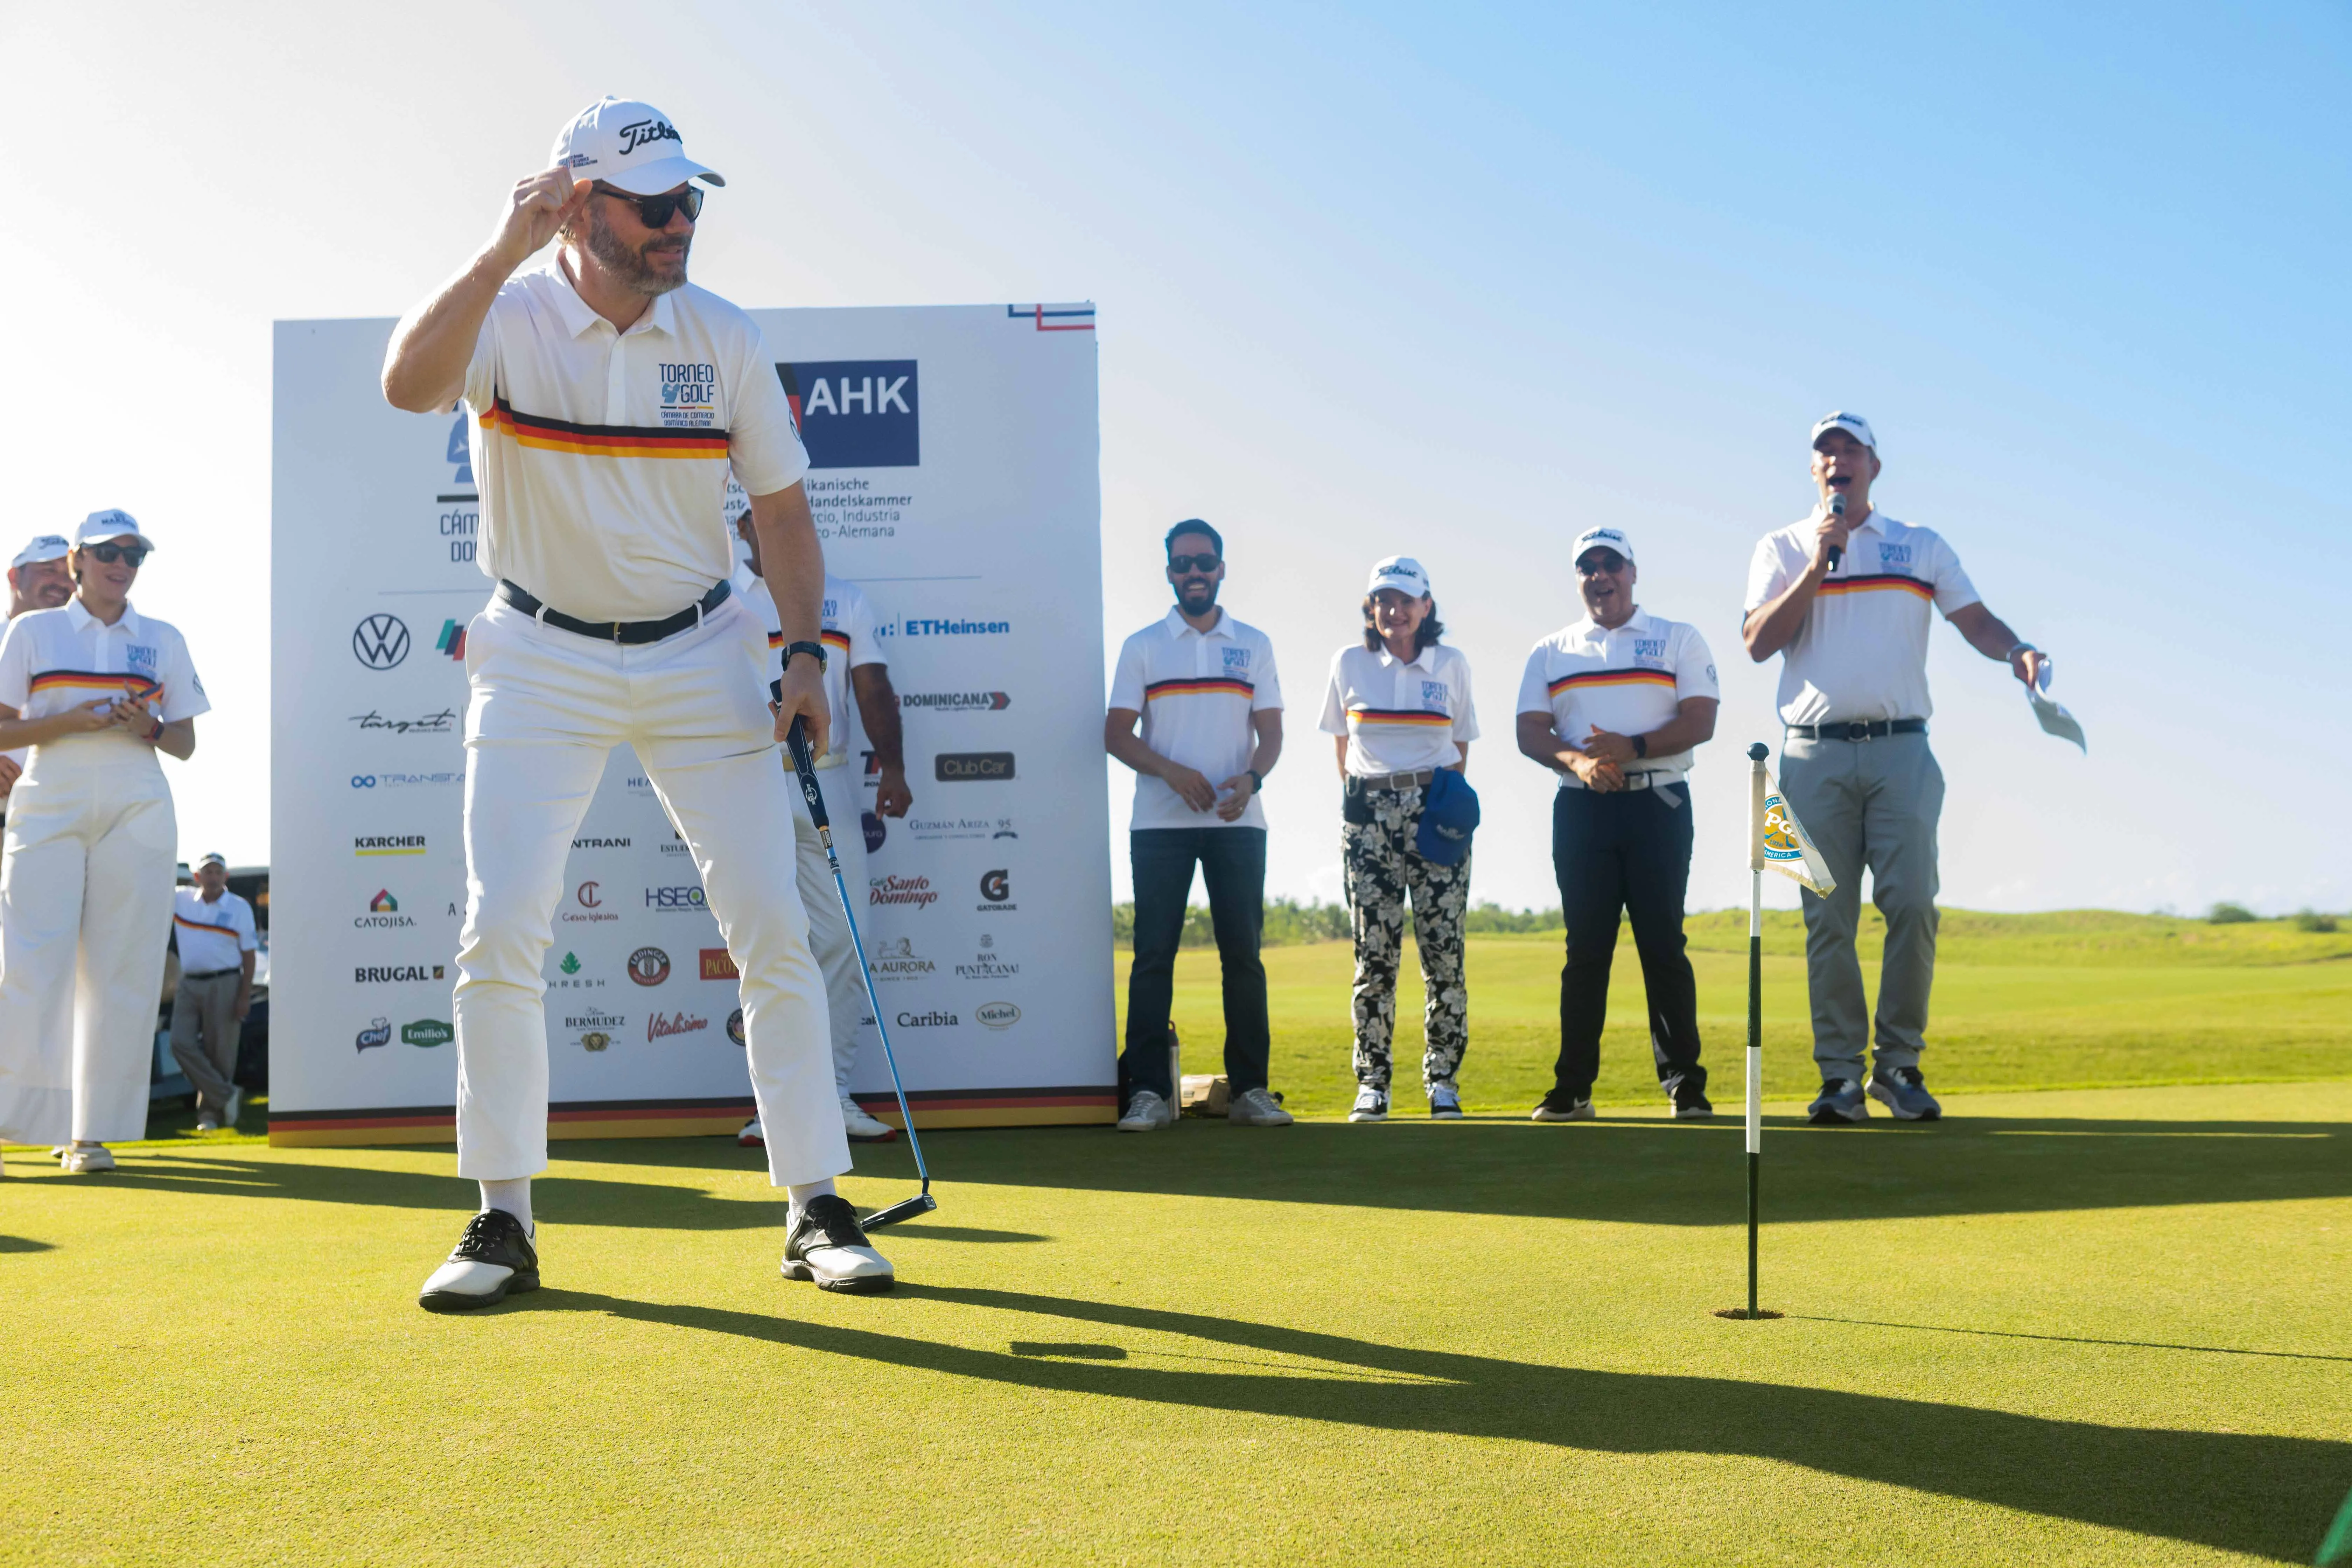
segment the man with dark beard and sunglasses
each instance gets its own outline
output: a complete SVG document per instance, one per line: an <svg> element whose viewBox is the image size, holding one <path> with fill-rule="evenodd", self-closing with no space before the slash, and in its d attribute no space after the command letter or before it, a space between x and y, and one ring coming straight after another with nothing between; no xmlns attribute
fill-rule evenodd
<svg viewBox="0 0 2352 1568"><path fill-rule="evenodd" d="M605 98L562 128L548 169L518 183L498 231L457 275L394 330L382 379L388 402L415 412L471 407L473 467L482 487L478 562L499 585L464 643L470 689L464 828L469 885L455 997L458 1173L480 1184L481 1207L419 1295L429 1311L482 1308L541 1283L530 1184L546 1165L549 1081L542 969L571 843L614 746L632 745L702 874L705 895L739 973L750 1069L772 1181L791 1198L782 1273L834 1291L884 1291L895 1279L833 1184L852 1164L836 1100L825 994L797 891L792 803L776 746L797 719L821 752L829 729L819 616L824 560L801 481L808 465L771 356L745 312L686 281L688 258L710 169L686 157L675 125L647 104ZM777 703L770 708L768 624L731 592L733 550L723 510L730 472L747 494L785 652ZM547 267L516 273L551 237L562 243Z"/></svg>
<svg viewBox="0 0 2352 1568"><path fill-rule="evenodd" d="M1167 576L1178 600L1166 617L1127 638L1116 664L1105 732L1107 751L1139 773L1130 837L1134 892L1134 943L1122 1073L1129 1095L1118 1125L1122 1131L1153 1131L1171 1125L1177 1098L1168 1041L1173 972L1196 862L1205 882L1222 970L1230 1121L1247 1126L1281 1126L1292 1121L1267 1089L1270 1037L1265 972L1259 957L1267 840L1258 793L1282 751L1281 699L1271 643L1262 632L1236 621L1215 603L1225 572L1221 536L1205 521L1188 519L1166 535Z"/></svg>

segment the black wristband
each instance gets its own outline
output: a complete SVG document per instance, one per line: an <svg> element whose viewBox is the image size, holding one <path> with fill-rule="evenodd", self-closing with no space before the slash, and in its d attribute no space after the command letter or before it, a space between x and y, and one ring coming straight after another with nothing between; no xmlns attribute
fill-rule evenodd
<svg viewBox="0 0 2352 1568"><path fill-rule="evenodd" d="M1632 738L1632 743L1637 758L1646 759L1648 755L1648 746L1646 734L1637 734Z"/></svg>
<svg viewBox="0 0 2352 1568"><path fill-rule="evenodd" d="M822 643L803 640L790 643L784 650L783 664L788 668L792 658L801 654L808 654L817 660L821 674L827 668L827 653Z"/></svg>
<svg viewBox="0 0 2352 1568"><path fill-rule="evenodd" d="M1253 767L1245 770L1246 773L1252 778L1254 785L1254 793L1263 791L1264 778L1258 770Z"/></svg>

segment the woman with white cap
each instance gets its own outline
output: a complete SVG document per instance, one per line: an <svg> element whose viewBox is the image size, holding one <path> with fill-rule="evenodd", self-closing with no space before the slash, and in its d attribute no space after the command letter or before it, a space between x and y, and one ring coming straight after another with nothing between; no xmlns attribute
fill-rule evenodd
<svg viewBox="0 0 2352 1568"><path fill-rule="evenodd" d="M1376 564L1363 601L1364 636L1335 655L1320 728L1334 736L1343 784L1343 863L1355 947L1353 1063L1360 1088L1349 1120L1379 1122L1389 1116L1395 986L1409 897L1425 989L1423 1076L1431 1116L1453 1120L1463 1115L1456 1077L1467 1037L1463 931L1470 870L1466 835L1453 833L1458 847L1444 849L1423 825L1443 797L1469 793L1460 784L1470 742L1477 736L1468 662L1459 650L1444 645L1427 574L1416 560L1396 555Z"/></svg>
<svg viewBox="0 0 2352 1568"><path fill-rule="evenodd" d="M194 748L194 718L210 708L178 630L132 609L127 595L152 544L126 511L95 511L79 528L69 560L78 592L65 605L16 616L0 641L0 748L30 746L28 762L10 797L0 879L0 1142L65 1143L68 1172L104 1172L115 1164L104 1143L144 1135L149 1069L173 912L177 837L173 801L155 752L187 758Z"/></svg>

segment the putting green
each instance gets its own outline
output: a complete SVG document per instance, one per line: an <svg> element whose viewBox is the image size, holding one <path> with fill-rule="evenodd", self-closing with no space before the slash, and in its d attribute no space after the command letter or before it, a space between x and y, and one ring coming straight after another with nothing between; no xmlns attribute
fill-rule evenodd
<svg viewBox="0 0 2352 1568"><path fill-rule="evenodd" d="M432 1318L412 1298L472 1198L446 1150L278 1150L226 1137L129 1152L113 1176L71 1179L19 1148L0 1187L0 1321L14 1448L0 1475L0 1561L588 1563L825 1562L2175 1563L2307 1560L2352 1477L2352 1084L1957 1095L1942 1125L1807 1131L1786 1103L1768 1137L1765 1303L1790 1315L1753 1324L1712 1317L1742 1295L1741 1161L1736 1121L1677 1126L1648 1110L1566 1128L1501 1120L1245 1131L1195 1121L1148 1139L1085 1129L937 1134L943 1210L884 1237L907 1282L892 1298L832 1298L777 1280L778 1208L750 1155L721 1141L566 1143L539 1194L548 1289L481 1316ZM865 1151L850 1195L871 1205L909 1190L904 1151Z"/></svg>

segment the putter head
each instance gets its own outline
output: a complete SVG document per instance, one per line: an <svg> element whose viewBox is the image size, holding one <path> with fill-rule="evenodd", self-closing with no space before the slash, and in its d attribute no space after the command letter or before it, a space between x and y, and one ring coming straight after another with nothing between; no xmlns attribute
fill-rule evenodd
<svg viewBox="0 0 2352 1568"><path fill-rule="evenodd" d="M869 1230L910 1219L938 1209L938 1201L927 1191L877 1212L860 1221L862 1229Z"/></svg>

